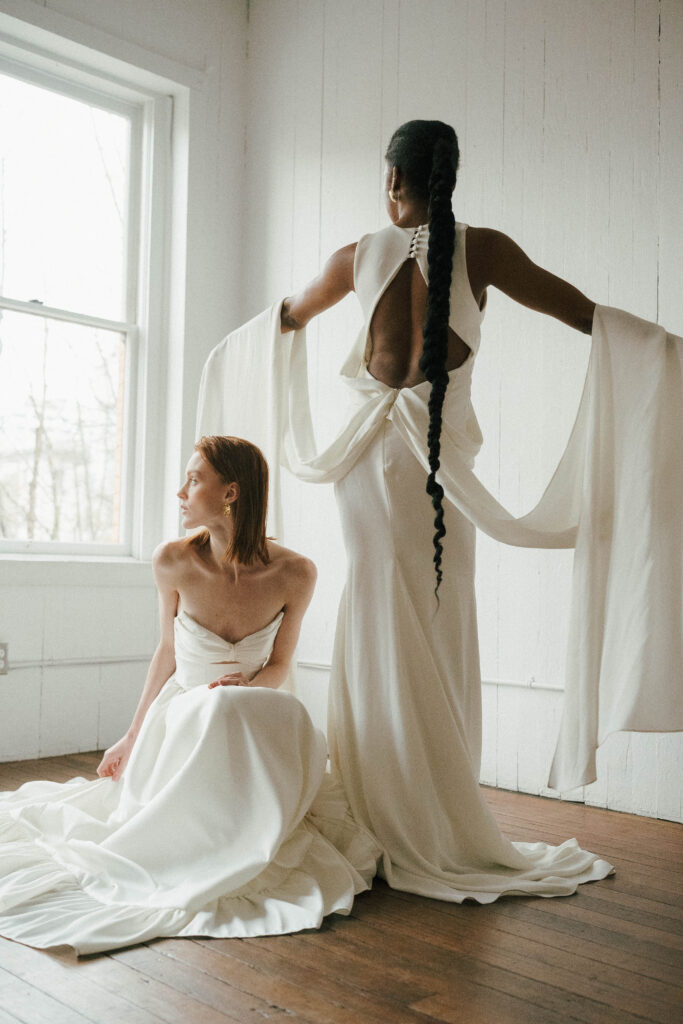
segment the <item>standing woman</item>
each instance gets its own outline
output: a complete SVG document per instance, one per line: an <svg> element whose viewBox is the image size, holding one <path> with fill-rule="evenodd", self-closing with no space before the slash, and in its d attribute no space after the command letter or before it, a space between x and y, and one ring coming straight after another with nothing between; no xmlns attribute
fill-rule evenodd
<svg viewBox="0 0 683 1024"><path fill-rule="evenodd" d="M373 832L384 849L380 870L392 887L457 902L469 897L486 904L504 893L570 894L582 882L604 877L612 868L570 840L559 847L509 842L500 831L480 793L481 691L474 586L474 525L446 499L439 481L440 448L444 434L455 441L461 459L470 467L482 440L469 395L488 286L494 285L518 301L589 334L595 305L573 287L534 265L509 238L497 231L456 224L450 207L460 155L454 129L438 121L410 121L395 131L386 153L386 206L391 225L333 254L320 276L282 305L281 331L301 329L310 319L355 289L364 315L365 330L342 373L359 396L360 410L336 448L337 465L325 468L323 455L298 466L303 479L334 479L348 558L348 575L339 613L330 692L329 735L333 768L342 780L355 818ZM428 472L406 442L410 425L420 424L428 438Z"/></svg>

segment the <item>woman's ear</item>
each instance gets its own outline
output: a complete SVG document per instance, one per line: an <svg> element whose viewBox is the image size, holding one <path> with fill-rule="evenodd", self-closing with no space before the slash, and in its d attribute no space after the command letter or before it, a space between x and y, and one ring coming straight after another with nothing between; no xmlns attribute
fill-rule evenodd
<svg viewBox="0 0 683 1024"><path fill-rule="evenodd" d="M225 486L224 500L232 503L239 498L240 488L238 482L233 482Z"/></svg>

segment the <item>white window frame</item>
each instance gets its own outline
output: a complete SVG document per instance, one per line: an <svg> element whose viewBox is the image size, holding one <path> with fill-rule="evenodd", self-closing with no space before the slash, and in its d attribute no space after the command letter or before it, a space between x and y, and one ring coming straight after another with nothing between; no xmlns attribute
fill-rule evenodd
<svg viewBox="0 0 683 1024"><path fill-rule="evenodd" d="M121 503L122 534L120 544L92 544L0 539L0 555L32 559L36 556L87 558L148 558L160 529L161 515L144 503L148 488L161 492L165 462L153 440L163 423L166 362L162 341L167 323L167 263L165 241L169 235L171 157L172 97L97 70L98 55L94 53L91 67L0 34L0 71L106 109L125 113L131 120L130 183L127 247L126 320L113 321L0 296L0 306L8 310L116 331L125 337L127 367L124 400L124 449L122 462Z"/></svg>

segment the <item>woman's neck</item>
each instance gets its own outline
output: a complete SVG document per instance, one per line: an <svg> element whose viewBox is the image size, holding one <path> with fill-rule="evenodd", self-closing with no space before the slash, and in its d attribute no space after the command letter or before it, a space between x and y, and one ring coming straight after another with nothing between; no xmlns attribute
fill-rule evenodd
<svg viewBox="0 0 683 1024"><path fill-rule="evenodd" d="M397 211L393 221L396 226L408 228L413 228L428 223L429 216L428 205L423 202L402 202L399 198Z"/></svg>
<svg viewBox="0 0 683 1024"><path fill-rule="evenodd" d="M217 566L224 568L229 564L234 568L235 575L237 575L238 564L236 561L226 562L226 555L232 546L234 533L233 525L231 520L226 520L225 524L215 525L208 527L209 537L209 547L211 555Z"/></svg>

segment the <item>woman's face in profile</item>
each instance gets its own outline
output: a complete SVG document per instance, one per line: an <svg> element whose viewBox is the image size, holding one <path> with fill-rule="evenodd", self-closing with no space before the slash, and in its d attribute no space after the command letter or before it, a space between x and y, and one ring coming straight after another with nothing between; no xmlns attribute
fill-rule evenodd
<svg viewBox="0 0 683 1024"><path fill-rule="evenodd" d="M189 460L186 469L186 481L177 494L180 504L183 527L187 529L208 525L219 517L223 516L226 491L226 486L213 468L202 456L200 452L195 451Z"/></svg>

